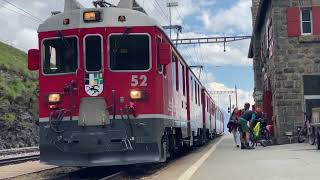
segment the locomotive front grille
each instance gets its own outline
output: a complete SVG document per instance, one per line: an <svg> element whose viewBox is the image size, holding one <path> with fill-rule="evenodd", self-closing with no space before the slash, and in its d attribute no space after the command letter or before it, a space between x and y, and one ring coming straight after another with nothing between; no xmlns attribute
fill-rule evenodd
<svg viewBox="0 0 320 180"><path fill-rule="evenodd" d="M104 99L105 98L85 98L81 99L79 116L78 126L97 126L102 125L102 126L110 124L110 122L109 113L107 109L107 105Z"/></svg>

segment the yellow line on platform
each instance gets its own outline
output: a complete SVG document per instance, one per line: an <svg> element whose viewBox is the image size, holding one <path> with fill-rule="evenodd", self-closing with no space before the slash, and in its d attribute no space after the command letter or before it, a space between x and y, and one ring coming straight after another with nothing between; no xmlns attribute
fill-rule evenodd
<svg viewBox="0 0 320 180"><path fill-rule="evenodd" d="M191 179L191 178L193 175L202 165L216 149L219 144L224 140L224 137L222 137L219 141L212 146L208 152L207 152L195 163L186 171L177 179L180 180L187 180Z"/></svg>

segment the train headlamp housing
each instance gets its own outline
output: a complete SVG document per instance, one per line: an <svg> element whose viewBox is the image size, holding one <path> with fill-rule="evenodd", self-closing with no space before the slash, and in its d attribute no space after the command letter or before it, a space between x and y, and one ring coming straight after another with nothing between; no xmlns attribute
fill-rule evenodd
<svg viewBox="0 0 320 180"><path fill-rule="evenodd" d="M57 93L52 93L54 94L48 94L48 99L47 99L49 104L56 104L60 102L61 100L61 95Z"/></svg>
<svg viewBox="0 0 320 180"><path fill-rule="evenodd" d="M130 96L131 100L142 100L143 98L143 92L140 90L131 90L130 92Z"/></svg>
<svg viewBox="0 0 320 180"><path fill-rule="evenodd" d="M83 18L84 22L88 23L89 22L98 22L102 20L101 12L99 11L88 11L83 13Z"/></svg>

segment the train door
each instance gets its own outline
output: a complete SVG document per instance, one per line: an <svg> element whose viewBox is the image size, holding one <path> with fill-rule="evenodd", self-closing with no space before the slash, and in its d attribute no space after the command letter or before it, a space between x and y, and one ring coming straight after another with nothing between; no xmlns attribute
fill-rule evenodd
<svg viewBox="0 0 320 180"><path fill-rule="evenodd" d="M188 133L187 128L188 128L187 111L187 99L186 80L186 67L182 62L178 61L177 60L178 72L178 86L179 84L178 93L179 100L178 104L179 114L179 120L181 121L181 125L182 133L183 137L188 137Z"/></svg>
<svg viewBox="0 0 320 180"><path fill-rule="evenodd" d="M175 63L176 73L176 86L175 99L176 101L175 105L177 114L176 118L179 120L183 138L184 138L188 137L188 133L187 129L188 125L187 120L187 101L186 94L187 96L186 89L186 81L185 83L186 78L186 74L185 72L186 68L179 58L177 58Z"/></svg>
<svg viewBox="0 0 320 180"><path fill-rule="evenodd" d="M190 105L192 89L193 85L192 87L192 78L190 77L190 73L188 69L186 69L186 89L187 103L186 107L187 105L187 131L188 137L191 137L191 122L190 107L191 109ZM191 78L191 82L190 80Z"/></svg>
<svg viewBox="0 0 320 180"><path fill-rule="evenodd" d="M176 55L173 54L172 58L172 62L170 66L170 70L172 73L171 78L172 76L172 85L171 83L172 88L169 105L168 105L170 110L172 111L172 114L171 114L174 119L177 119L177 110L175 105L177 100L176 101L176 97L177 81L177 74L176 65L177 59Z"/></svg>
<svg viewBox="0 0 320 180"><path fill-rule="evenodd" d="M105 79L104 72L104 51L104 37L105 31L102 27L101 29L87 30L82 30L80 33L80 48L83 53L82 54L80 63L82 68L79 69L77 75L79 84L82 84L78 87L83 93L80 94L80 104L79 121L82 126L88 125L89 126L104 125L109 123L109 114L107 110L107 106L106 101L104 97L105 93L104 94L105 89L104 84ZM88 118L85 117L90 117L90 121Z"/></svg>
<svg viewBox="0 0 320 180"><path fill-rule="evenodd" d="M205 109L206 105L206 95L204 89L201 89L201 100L202 108L201 106L202 110L202 119L203 127L202 127L204 131L206 128L206 107Z"/></svg>

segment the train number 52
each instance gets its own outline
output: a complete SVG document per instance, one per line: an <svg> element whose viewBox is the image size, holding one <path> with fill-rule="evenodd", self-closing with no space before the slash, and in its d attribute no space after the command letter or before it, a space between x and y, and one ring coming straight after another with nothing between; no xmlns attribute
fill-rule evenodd
<svg viewBox="0 0 320 180"><path fill-rule="evenodd" d="M132 75L131 81L131 85L132 87L141 86L147 86L147 76L145 75L137 76L139 75Z"/></svg>

